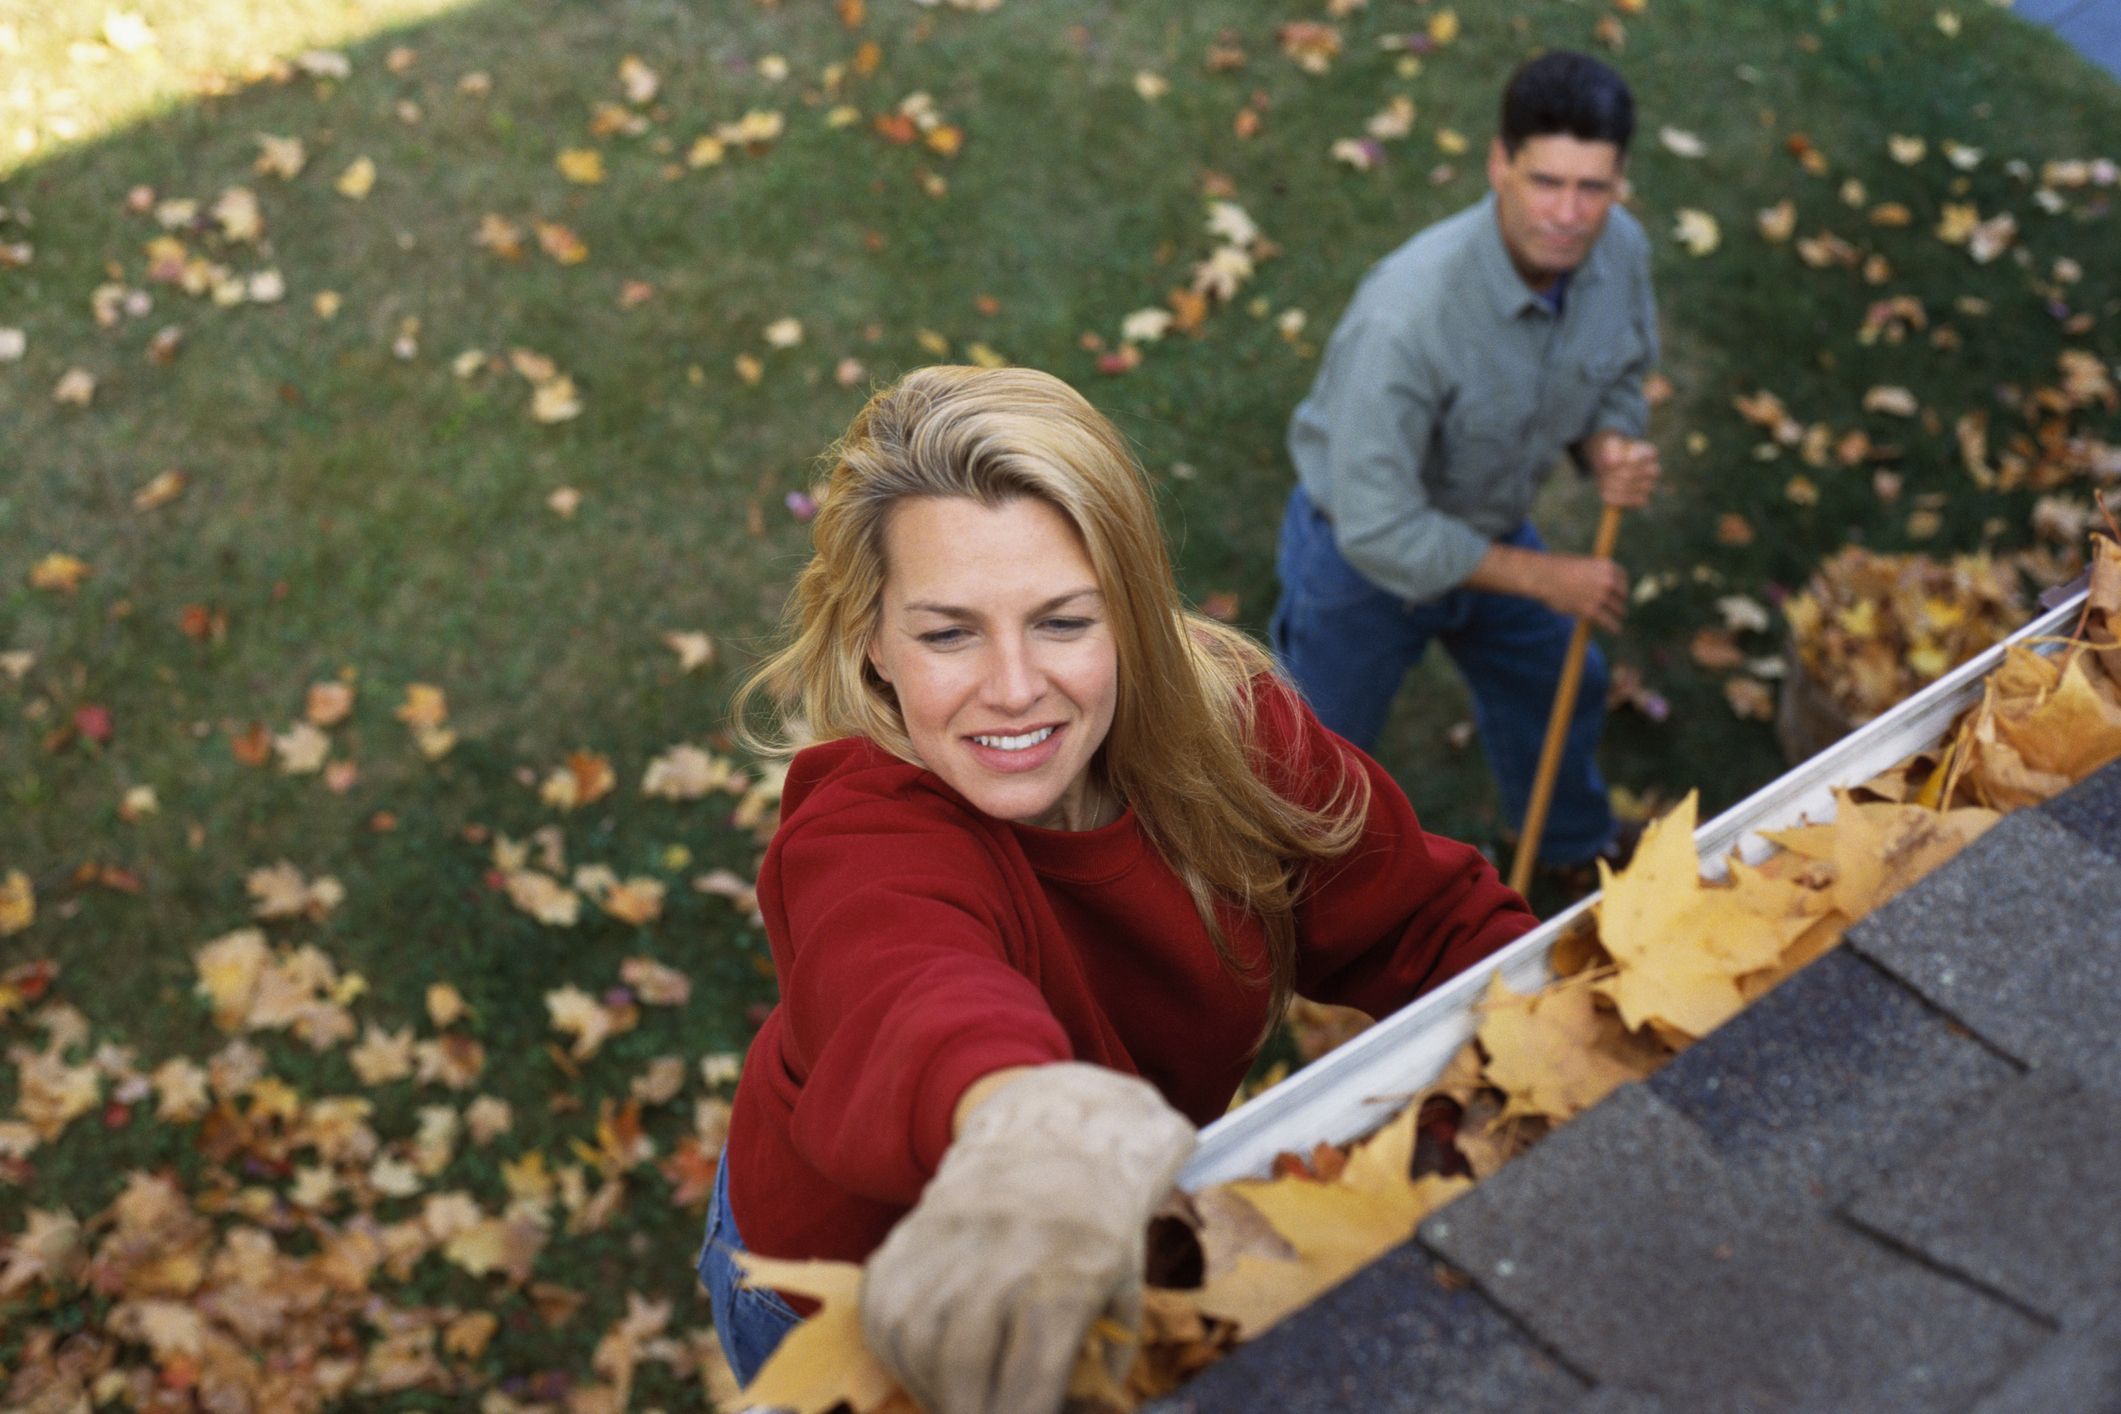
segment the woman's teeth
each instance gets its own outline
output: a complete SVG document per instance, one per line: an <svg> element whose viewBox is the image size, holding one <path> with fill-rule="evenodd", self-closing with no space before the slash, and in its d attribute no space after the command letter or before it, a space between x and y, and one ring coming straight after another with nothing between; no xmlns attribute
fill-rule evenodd
<svg viewBox="0 0 2121 1414"><path fill-rule="evenodd" d="M1014 736L974 736L973 740L982 746L1005 751L1020 751L1039 744L1051 736L1055 728L1047 727L1030 733Z"/></svg>

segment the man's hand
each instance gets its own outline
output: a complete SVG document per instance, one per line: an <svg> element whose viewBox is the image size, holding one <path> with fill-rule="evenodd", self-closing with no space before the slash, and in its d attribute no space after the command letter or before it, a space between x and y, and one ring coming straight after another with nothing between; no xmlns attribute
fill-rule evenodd
<svg viewBox="0 0 2121 1414"><path fill-rule="evenodd" d="M1086 1335L1103 1319L1131 1337L1141 1317L1146 1226L1195 1144L1194 1129L1147 1082L1088 1064L1067 1061L1019 1070L971 1105L933 1180L865 1266L861 1297L863 1331L873 1352L930 1414L1058 1414ZM1114 1382L1123 1379L1137 1352L1129 1338L1097 1347Z"/></svg>
<svg viewBox="0 0 2121 1414"><path fill-rule="evenodd" d="M1609 428L1592 434L1584 445L1585 456L1605 504L1625 509L1638 509L1646 504L1660 477L1660 460L1656 446L1647 440L1631 438Z"/></svg>
<svg viewBox="0 0 2121 1414"><path fill-rule="evenodd" d="M1628 579L1624 570L1612 559L1561 554L1498 543L1491 545L1479 566L1464 583L1467 588L1531 598L1569 617L1584 618L1607 631L1617 631L1627 606Z"/></svg>
<svg viewBox="0 0 2121 1414"><path fill-rule="evenodd" d="M1541 557L1540 582L1535 596L1559 613L1588 620L1611 633L1619 629L1627 607L1628 584L1626 573L1616 561L1609 559L1548 553Z"/></svg>

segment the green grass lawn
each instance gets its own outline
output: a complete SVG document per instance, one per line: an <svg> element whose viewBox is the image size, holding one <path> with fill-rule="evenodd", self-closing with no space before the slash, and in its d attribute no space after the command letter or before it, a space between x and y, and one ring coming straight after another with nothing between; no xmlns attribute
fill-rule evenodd
<svg viewBox="0 0 2121 1414"><path fill-rule="evenodd" d="M1729 594L1770 602L1843 542L1944 553L2031 546L2037 496L2089 503L2089 480L1985 491L1963 469L1954 423L1983 410L1996 448L2029 427L2064 349L2121 358L2116 188L2045 163L2120 156L2121 88L1992 3L1657 0L1630 16L1572 0L1463 5L1455 41L1426 41L1441 5L1375 0L1335 20L1342 51L1317 75L1285 56L1276 31L1324 6L1003 4L989 13L895 1L770 3L139 0L131 28L85 0L0 5L0 329L21 331L21 356L0 364L0 654L0 849L35 888L36 921L0 942L0 963L59 962L55 993L144 1070L224 1044L195 988L198 946L252 921L246 874L283 859L345 887L327 918L269 924L274 944L312 943L366 982L354 1018L433 1035L422 998L439 981L460 988L489 1063L471 1090L358 1082L344 1053L253 1037L301 1095L366 1094L385 1148L408 1141L420 1107L501 1096L516 1127L429 1181L499 1206L502 1164L539 1151L557 1168L652 1058L740 1051L773 989L760 930L691 880L720 867L750 878L759 845L727 792L684 802L642 796L648 761L680 742L717 748L728 690L771 635L807 535L790 503L872 383L928 361L1004 357L1075 381L1134 438L1158 485L1188 595L1233 595L1243 625L1264 627L1286 468L1281 430L1362 270L1416 228L1476 198L1500 77L1539 46L1622 49L1643 115L1631 202L1653 237L1671 398L1656 416L1670 489L1622 533L1622 559L1658 584L1610 649L1672 704L1668 720L1617 712L1604 758L1614 784L1668 801L1696 787L1713 813L1783 769L1769 724L1739 718L1686 646ZM587 1293L578 1315L549 1327L524 1291L428 1258L393 1299L496 1311L500 1334L455 1377L532 1401L593 1381L589 1354L635 1292L674 1303L673 1331L707 1324L689 1269L699 1219L652 1164L618 1164L625 1202L601 1230L553 1236L534 1278ZM0 1172L0 1234L37 1209L100 1212L133 1170L167 1168L207 1190L199 1127L156 1122L152 1103L89 1113ZM1499 823L1477 748L1451 745L1467 701L1440 655L1415 676L1380 751L1432 827L1486 840ZM491 840L559 828L569 868L598 863L669 886L660 919L541 926L497 888ZM1146 345L1132 372L1099 373L1129 312L1161 304L1213 250L1208 199L1240 204L1275 250L1197 332ZM544 994L570 984L601 995L637 955L682 968L694 989L577 1066L554 1059ZM351 784L240 760L247 732L287 733L323 680L356 687L351 716L327 731ZM1732 398L1768 388L1798 420L1894 446L1890 461L1814 466L1739 417ZM0 1296L0 1366L37 1358L39 1333L98 1327L112 1296ZM2016 217L2015 243L1985 264L1934 234L1949 202ZM571 812L542 803L538 786L576 750L608 757L617 789ZM395 715L415 682L444 688L457 745L431 761ZM510 352L541 354L573 381L580 415L540 424ZM1798 238L1838 235L1856 263L1815 266L1758 231L1755 213L1790 199ZM1400 96L1417 116L1366 171L1328 155ZM647 1108L647 1136L667 1158L714 1093L694 1069L680 1098ZM1557 548L1587 545L1595 508L1584 486L1557 484L1541 521ZM750 114L779 114L779 135L708 154L698 142ZM254 193L263 228L239 241L210 212L231 186ZM302 139L307 163L292 178L256 170L261 135ZM229 303L157 278L189 259L223 268ZM2044 419L2113 443L2121 418L2097 401ZM1695 257L1671 234L1683 207L1715 217L1721 246ZM1904 295L1925 323L1867 340L1866 315ZM715 665L684 672L664 633L711 633ZM588 254L564 265L540 249L537 222L568 228ZM73 591L32 587L55 553L90 567ZM43 1048L30 1008L0 1008L8 1045ZM1875 385L1911 389L1918 416L1864 411ZM489 213L521 232L516 258L473 240ZM135 494L170 468L188 479L168 504L138 510ZM645 1404L690 1398L652 1361L636 1391ZM600 154L602 181L570 182L556 159L580 148ZM53 398L74 369L95 379L86 406ZM361 158L376 175L360 200L338 186ZM1755 659L1780 653L1773 630L1740 640ZM1701 139L1693 158L1659 140L1666 126ZM240 1183L281 1192L286 1174L252 1168ZM418 1197L381 1198L383 1221L417 1212ZM1888 151L1892 135L1924 140L1912 164ZM658 79L626 92L628 55ZM159 808L120 812L146 786Z"/></svg>

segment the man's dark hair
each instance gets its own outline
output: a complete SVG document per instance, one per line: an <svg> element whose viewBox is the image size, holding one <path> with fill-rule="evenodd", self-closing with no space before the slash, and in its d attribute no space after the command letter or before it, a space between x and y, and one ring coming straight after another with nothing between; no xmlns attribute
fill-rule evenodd
<svg viewBox="0 0 2121 1414"><path fill-rule="evenodd" d="M1611 142L1625 155L1634 130L1634 106L1630 90L1617 71L1597 59L1575 51L1554 50L1525 62L1513 73L1504 90L1501 111L1500 138L1506 154L1514 156L1527 138L1561 134L1586 142Z"/></svg>

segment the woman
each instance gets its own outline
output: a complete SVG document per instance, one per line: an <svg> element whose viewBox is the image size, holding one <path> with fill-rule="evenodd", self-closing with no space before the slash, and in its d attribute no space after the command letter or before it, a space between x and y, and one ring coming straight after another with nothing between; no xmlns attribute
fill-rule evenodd
<svg viewBox="0 0 2121 1414"><path fill-rule="evenodd" d="M783 997L751 1045L700 1262L726 1352L746 1381L797 1317L775 1293L737 1288L730 1252L866 1261L861 1310L870 1344L926 1409L1057 1410L1073 1358L1100 1315L1132 1331L1141 1298L1144 1227L1194 1144L1194 1127L1222 1113L1292 992L1383 1014L1498 948L1536 921L1473 849L1424 834L1402 792L1378 766L1319 726L1252 641L1181 606L1145 478L1115 429L1070 387L1036 371L937 367L916 371L871 399L840 443L791 608L793 638L745 687L779 703L784 743L801 731L817 743L795 755L758 889ZM1106 1346L1118 1374L1132 1351Z"/></svg>

